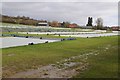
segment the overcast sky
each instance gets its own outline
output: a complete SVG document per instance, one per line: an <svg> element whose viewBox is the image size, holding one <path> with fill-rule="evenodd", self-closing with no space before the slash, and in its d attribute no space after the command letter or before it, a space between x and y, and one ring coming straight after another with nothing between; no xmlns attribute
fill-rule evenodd
<svg viewBox="0 0 120 80"><path fill-rule="evenodd" d="M118 25L118 3L116 2L79 2L75 1L77 2L4 2L2 4L2 14L6 15L15 16L19 16L17 15L24 16L22 15L27 16L36 19L40 19L51 21L56 20L61 22L64 21L68 21L72 23L76 23L80 25L86 25L87 21L87 17L93 17L93 24L95 24L95 20L100 17L103 18L104 24L106 26L111 26Z"/></svg>
<svg viewBox="0 0 120 80"><path fill-rule="evenodd" d="M0 0L3 2L118 2L120 0Z"/></svg>

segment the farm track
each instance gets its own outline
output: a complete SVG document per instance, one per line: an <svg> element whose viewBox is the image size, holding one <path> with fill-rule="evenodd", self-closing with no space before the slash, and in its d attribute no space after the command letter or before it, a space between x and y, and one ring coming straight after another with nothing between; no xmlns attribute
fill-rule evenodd
<svg viewBox="0 0 120 80"><path fill-rule="evenodd" d="M59 62L56 62L56 64L51 64L44 66L41 67L37 69L27 71L23 72L16 73L15 75L8 77L11 78L70 78L85 70L86 70L89 65L89 63L87 61L88 57L94 55L94 56L100 54L96 52L98 51L93 51L95 52L92 52L84 54L78 56L74 56L63 60ZM81 60L79 62L75 62L75 60L79 60L77 59Z"/></svg>

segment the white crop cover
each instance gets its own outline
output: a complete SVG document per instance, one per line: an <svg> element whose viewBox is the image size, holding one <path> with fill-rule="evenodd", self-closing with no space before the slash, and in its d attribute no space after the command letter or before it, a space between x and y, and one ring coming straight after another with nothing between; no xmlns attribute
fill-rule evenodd
<svg viewBox="0 0 120 80"><path fill-rule="evenodd" d="M3 46L0 46L0 48L5 48L19 46L28 45L30 43L38 44L41 43L45 43L46 41L51 42L56 42L61 40L57 40L45 39L41 39L27 38L13 37L7 37L1 38L0 36L0 41L2 41L0 44L1 45Z"/></svg>

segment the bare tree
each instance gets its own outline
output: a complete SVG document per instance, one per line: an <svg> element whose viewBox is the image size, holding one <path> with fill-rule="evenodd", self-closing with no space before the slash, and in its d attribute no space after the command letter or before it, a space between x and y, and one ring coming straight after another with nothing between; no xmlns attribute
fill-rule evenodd
<svg viewBox="0 0 120 80"><path fill-rule="evenodd" d="M59 26L58 21L52 21L51 24L52 27L58 27Z"/></svg>
<svg viewBox="0 0 120 80"><path fill-rule="evenodd" d="M97 29L102 29L103 27L103 19L101 18L97 18L96 22L97 26L96 25Z"/></svg>
<svg viewBox="0 0 120 80"><path fill-rule="evenodd" d="M62 26L67 28L69 26L70 22L64 22L63 21Z"/></svg>

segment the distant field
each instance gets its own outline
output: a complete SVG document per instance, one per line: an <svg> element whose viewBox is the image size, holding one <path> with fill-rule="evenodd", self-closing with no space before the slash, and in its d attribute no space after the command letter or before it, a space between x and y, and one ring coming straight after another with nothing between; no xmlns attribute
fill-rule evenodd
<svg viewBox="0 0 120 80"><path fill-rule="evenodd" d="M23 25L23 27L27 26L31 26L30 25L26 25L18 24L6 23L1 23L0 21L0 25L4 26L2 27L13 26L17 26L15 27L20 26L22 27Z"/></svg>
<svg viewBox="0 0 120 80"><path fill-rule="evenodd" d="M29 69L36 69L39 67L50 64L55 63L60 60L68 58L72 56L76 56L82 54L88 53L93 51L97 51L99 54L95 56L90 56L87 60L87 61L89 64L88 68L84 71L81 74L81 72L77 75L73 77L91 78L114 78L118 77L117 72L118 74L118 37L116 36L111 36L113 37L108 37L90 38L77 38L77 40L69 41L58 42L45 44L40 44L25 46L17 47L2 49L3 61L2 59L3 65L3 77L8 77L18 72L25 71Z"/></svg>
<svg viewBox="0 0 120 80"><path fill-rule="evenodd" d="M90 32L94 30L92 29L87 29L73 28L69 28L55 27L46 27L38 26L26 25L18 24L4 23L0 23L0 27L1 27L3 32L10 32L8 31L13 32L20 32L20 31L24 32L22 31L26 32L30 31L31 32L47 32L45 31L50 32L57 32L55 31L60 32L69 32L73 31L77 32L75 31L79 32L77 31L84 32ZM2 25L1 26L1 24L2 24Z"/></svg>

